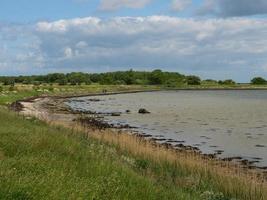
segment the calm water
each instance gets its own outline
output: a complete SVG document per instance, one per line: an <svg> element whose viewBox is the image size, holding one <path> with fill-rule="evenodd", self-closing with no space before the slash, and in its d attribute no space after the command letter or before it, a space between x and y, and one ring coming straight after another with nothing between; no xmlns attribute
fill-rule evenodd
<svg viewBox="0 0 267 200"><path fill-rule="evenodd" d="M89 101L92 97L77 98L68 103L72 108L80 110L89 110L99 112L122 112L122 115L118 117L104 117L107 121L112 122L129 124L138 127L138 131L147 133L157 137L161 135L168 139L179 140L185 144L197 147L204 153L214 153L219 150L223 150L222 157L226 157L241 156L246 159L259 162L255 165L262 166L267 166L267 91L171 91L166 92L154 92L93 97L102 100L98 102ZM139 108L145 108L152 113L143 115L138 113ZM125 110L131 110L131 114L127 114Z"/></svg>

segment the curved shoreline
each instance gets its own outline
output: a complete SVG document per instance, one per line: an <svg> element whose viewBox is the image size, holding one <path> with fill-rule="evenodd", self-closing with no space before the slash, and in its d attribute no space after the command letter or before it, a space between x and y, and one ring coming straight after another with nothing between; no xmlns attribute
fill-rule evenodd
<svg viewBox="0 0 267 200"><path fill-rule="evenodd" d="M64 102L68 99L88 96L89 97L93 97L107 95L134 93L144 92L165 91L163 90L153 90L148 91L129 91L117 92L101 94L97 93L86 95L56 96L49 96L33 97L18 101L13 104L13 108L19 105L20 110L14 110L20 112L24 115L37 117L41 120L50 121L58 121L61 123L66 123L70 124L77 123L77 118L84 114L81 112L75 112L68 106ZM236 165L238 165L238 168L244 168L244 170L252 171L256 171L256 173L262 173L265 178L263 179L267 180L267 172L266 168L256 167L251 163L247 160L245 160L241 157L225 158L219 158L214 154L203 154L200 150L195 147L187 145L181 144L173 145L167 142L163 143L159 143L158 138L154 138L147 134L143 134L139 132L134 134L129 132L129 130L125 132L133 136L149 142L155 145L159 145L165 148L180 152L188 153L189 155L193 154L197 154L205 160L210 159L216 161L222 162L222 165L229 165L231 162L235 169ZM121 132L121 129L130 127L113 127L107 126L102 124L101 120L99 121L96 116L92 116L98 121L94 121L95 124L86 123L86 121L80 124L83 126L87 126L88 129L93 129L91 128L102 130L102 128L107 129L117 128L116 132Z"/></svg>

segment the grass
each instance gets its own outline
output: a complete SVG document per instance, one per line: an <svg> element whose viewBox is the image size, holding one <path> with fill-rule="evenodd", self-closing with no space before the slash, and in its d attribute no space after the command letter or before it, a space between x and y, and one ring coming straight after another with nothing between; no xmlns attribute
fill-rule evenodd
<svg viewBox="0 0 267 200"><path fill-rule="evenodd" d="M182 199L200 199L200 195L199 191L193 191L189 188L178 187L169 182L155 178L143 175L138 167L142 167L144 165L130 165L127 161L133 159L117 152L116 148L102 143L98 140L90 139L88 140L77 133L75 135L72 131L59 127L49 126L44 123L34 119L27 120L17 116L4 109L0 109L0 199Z"/></svg>
<svg viewBox="0 0 267 200"><path fill-rule="evenodd" d="M103 132L89 130L86 134L86 129L84 129L85 135L88 138L94 138L108 145L114 145L118 152L135 158L135 162L143 173L145 175L149 177L153 177L159 181L164 181L184 190L194 192L205 194L205 193L212 194L212 197L208 197L207 199L216 200L224 200L232 198L246 200L267 200L267 186L266 179L262 177L262 174L255 171L249 171L245 170L239 165L235 165L230 162L227 163L220 161L204 159L197 154L192 153L178 152L155 144L127 134L122 134L111 131L101 131ZM75 129L80 129L78 124ZM218 194L222 194L217 197Z"/></svg>
<svg viewBox="0 0 267 200"><path fill-rule="evenodd" d="M72 86L70 85L60 86L56 84L52 85L44 84L38 86L30 85L16 84L15 87L7 86L0 86L2 89L0 92L0 105L6 105L11 103L17 100L20 100L29 97L44 95L56 96L57 95L63 96L72 95L78 95L94 93L101 93L104 89L108 92L128 91L139 90L151 90L160 89L160 86L153 86L131 85L130 86L124 85L101 85L97 84L87 85L80 85Z"/></svg>
<svg viewBox="0 0 267 200"><path fill-rule="evenodd" d="M0 199L150 199L227 200L233 198L243 200L267 200L266 182L262 182L257 173L245 172L238 167L234 169L230 163L225 166L211 160L203 160L198 155L180 153L146 142L130 135L109 131L99 132L86 129L76 124L74 128L48 124L35 119L26 119L11 112L0 106ZM43 85L38 87L26 85L17 85L11 90L7 86L0 94L0 105L6 105L16 100L37 95L57 95L82 94L100 92L104 89L111 91L121 91L151 89L158 89L157 87L143 86L111 86L93 85L71 86Z"/></svg>
<svg viewBox="0 0 267 200"><path fill-rule="evenodd" d="M57 84L42 84L37 86L33 85L17 84L14 87L10 86L5 86L0 84L0 105L6 105L11 103L17 100L20 100L29 97L43 95L51 95L49 96L58 95L62 96L67 95L80 95L94 93L100 93L104 90L107 90L107 92L130 91L131 90L150 90L167 89L163 86L139 85L98 85L100 84L84 85L85 84L75 86L71 85L65 85L61 86ZM266 85L237 84L235 85L225 85L213 84L204 82L200 85L182 85L176 88L166 88L169 89L267 89Z"/></svg>

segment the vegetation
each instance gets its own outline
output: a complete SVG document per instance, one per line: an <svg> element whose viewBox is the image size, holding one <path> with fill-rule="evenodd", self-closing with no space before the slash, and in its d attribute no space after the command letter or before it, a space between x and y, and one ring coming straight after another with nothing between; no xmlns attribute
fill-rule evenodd
<svg viewBox="0 0 267 200"><path fill-rule="evenodd" d="M114 147L105 145L98 141L92 139L87 140L80 135L64 128L49 126L35 119L24 119L3 109L0 109L0 184L0 199L146 199L199 199L200 194L195 191L191 191L177 187L163 180L156 180L151 177L144 177L136 165L130 166L125 160L133 158L127 158L118 152Z"/></svg>
<svg viewBox="0 0 267 200"><path fill-rule="evenodd" d="M91 131L87 132L87 128L83 130L85 137L97 139L108 145L112 145L116 147L117 151L121 152L125 155L134 159L134 161L128 160L129 163L134 163L142 173L146 176L152 177L158 181L163 180L187 191L199 193L201 194L199 199L212 200L265 200L267 197L267 188L266 181L261 174L257 173L257 171L245 171L242 167L230 162L227 163L212 159L204 159L198 154L170 149L161 146L128 134L120 134L110 131L98 132L100 131Z"/></svg>
<svg viewBox="0 0 267 200"><path fill-rule="evenodd" d="M20 117L0 106L0 199L164 199L229 200L233 198L248 200L266 200L266 182L258 182L258 174L248 173L243 174L242 168L234 169L223 167L217 163L213 164L211 160L203 160L193 155L176 154L177 152L147 143L137 138L124 134L117 134L113 132L95 132L84 130L79 127L65 128L61 126L47 124L33 118ZM109 92L121 91L161 89L163 87L203 88L216 87L253 87L249 85L238 85L231 81L224 81L220 83L215 80L207 80L201 81L198 77L181 75L156 70L152 72L118 72L103 74L90 74L90 80L80 77L84 73L78 73L55 76L51 75L41 76L48 78L46 82L36 76L32 77L20 77L22 82L18 81L16 77L1 77L0 94L0 104L5 105L26 97L41 95L66 95L96 93L105 90ZM128 78L119 79L114 76L120 74L128 73ZM117 85L110 85L115 81ZM147 82L154 85L147 86ZM143 75L138 78L136 74Z"/></svg>
<svg viewBox="0 0 267 200"><path fill-rule="evenodd" d="M224 85L235 85L236 84L235 81L234 81L231 79L226 79L228 80L220 81L222 80L218 81L219 84Z"/></svg>
<svg viewBox="0 0 267 200"><path fill-rule="evenodd" d="M190 85L200 85L201 83L201 79L199 77L195 76L187 76L187 84Z"/></svg>
<svg viewBox="0 0 267 200"><path fill-rule="evenodd" d="M0 77L0 81L5 85L11 85L15 83L32 84L39 85L45 83L52 84L56 83L60 85L68 85L66 84L75 85L80 85L83 83L89 85L92 83L98 83L104 85L166 85L170 82L175 85L179 85L183 84L187 82L187 77L178 73L172 72L163 72L160 70L155 70L152 72L141 72L130 70L129 71L121 72L120 71L116 72L103 73L95 74L97 73L92 74L77 72L70 73L66 74L61 73L57 73L45 75L33 76L4 77Z"/></svg>
<svg viewBox="0 0 267 200"><path fill-rule="evenodd" d="M4 105L9 104L17 100L20 100L29 97L37 96L42 95L56 96L58 95L62 96L75 95L81 95L93 93L102 93L104 90L108 92L128 91L139 90L143 91L148 90L156 90L161 88L157 86L134 85L103 85L95 84L87 85L83 84L79 85L70 85L48 84L42 84L37 86L30 84L15 84L15 86L4 85L0 86L0 100L0 105Z"/></svg>
<svg viewBox="0 0 267 200"><path fill-rule="evenodd" d="M45 123L33 118L24 118L1 108L0 113L0 199L163 199L196 200L229 200L235 197L239 199L262 200L266 197L264 186L256 183L254 177L250 175L250 181L245 182L240 174L231 174L228 169L220 168L216 165L210 166L208 161L195 160L194 156L178 155L170 150L152 145L126 134L117 134L113 132L89 132L78 126L67 129L63 127Z"/></svg>
<svg viewBox="0 0 267 200"><path fill-rule="evenodd" d="M231 87L235 86L240 87L240 84L237 84L234 80L230 79L224 80L219 80L219 81L210 79L204 80L197 76L191 75L187 76L176 72L164 72L160 70L155 70L151 72L141 71L136 71L130 70L128 71L122 71L102 73L90 73L74 72L65 74L63 73L56 73L44 75L20 76L0 76L0 93L3 89L1 83L5 86L11 86L10 89L14 89L15 85L19 84L28 85L34 85L37 87L41 85L53 85L64 86L68 85L72 86L91 85L134 85L156 85L169 88L179 88L203 86L218 87ZM263 78L259 77L256 77L251 80L251 85L267 85L267 81Z"/></svg>
<svg viewBox="0 0 267 200"><path fill-rule="evenodd" d="M260 77L256 77L251 80L251 84L256 85L263 85L267 84L267 82L264 78Z"/></svg>

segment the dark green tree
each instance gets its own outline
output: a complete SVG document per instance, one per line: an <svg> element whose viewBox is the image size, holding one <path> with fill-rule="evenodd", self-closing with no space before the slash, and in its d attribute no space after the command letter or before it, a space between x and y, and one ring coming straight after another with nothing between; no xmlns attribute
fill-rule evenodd
<svg viewBox="0 0 267 200"><path fill-rule="evenodd" d="M192 76L187 76L186 79L186 81L188 85L200 85L201 84L201 80L198 76L194 76L190 75Z"/></svg>
<svg viewBox="0 0 267 200"><path fill-rule="evenodd" d="M163 84L164 80L164 75L162 71L158 69L153 71L152 72L149 77L149 83L153 85L158 85Z"/></svg>
<svg viewBox="0 0 267 200"><path fill-rule="evenodd" d="M234 85L237 83L231 79L226 79L228 80L220 81L222 80L218 81L219 84L224 85Z"/></svg>
<svg viewBox="0 0 267 200"><path fill-rule="evenodd" d="M267 82L264 78L260 77L256 77L251 80L251 84L256 85L262 85L267 84Z"/></svg>

